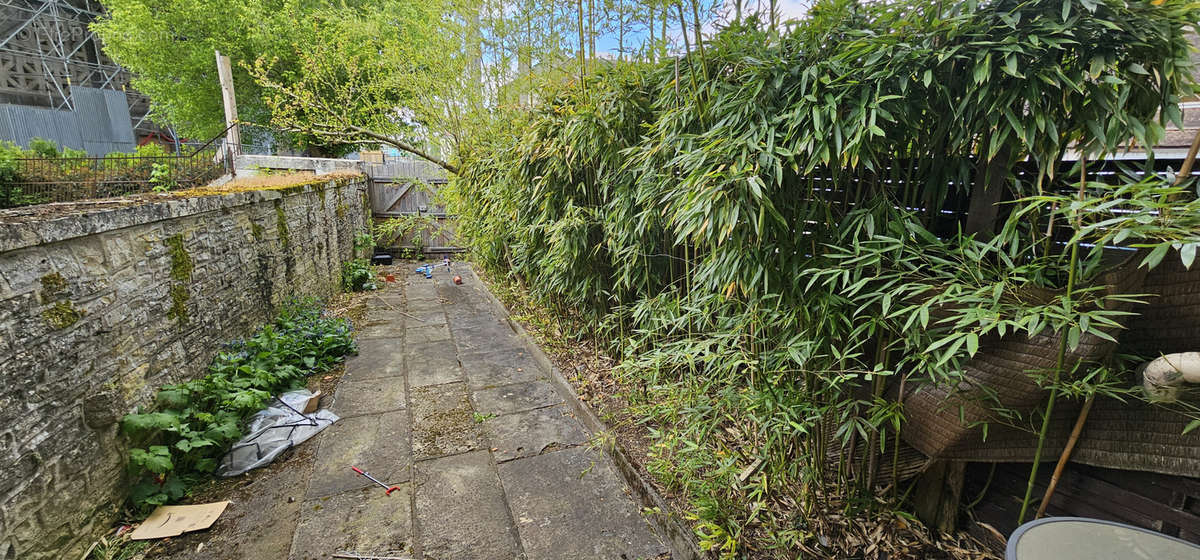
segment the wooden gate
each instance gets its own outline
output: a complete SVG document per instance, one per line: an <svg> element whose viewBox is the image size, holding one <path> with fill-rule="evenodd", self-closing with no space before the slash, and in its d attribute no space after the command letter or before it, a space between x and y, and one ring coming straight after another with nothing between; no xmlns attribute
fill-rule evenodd
<svg viewBox="0 0 1200 560"><path fill-rule="evenodd" d="M439 199L438 192L448 182L444 170L430 163L418 161L401 161L367 165L367 170L371 178L370 197L373 214L376 221L417 217L423 217L421 228L397 239L378 241L383 246L406 248L419 248L426 252L456 252L462 250L455 241L454 234L455 230L453 217L446 213L444 201Z"/></svg>

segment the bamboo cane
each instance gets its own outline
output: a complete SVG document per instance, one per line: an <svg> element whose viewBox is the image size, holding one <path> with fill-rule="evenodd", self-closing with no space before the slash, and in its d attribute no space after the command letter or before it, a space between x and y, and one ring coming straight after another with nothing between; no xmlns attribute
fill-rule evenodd
<svg viewBox="0 0 1200 560"><path fill-rule="evenodd" d="M1046 490L1033 519L1038 519L1043 516L1063 471L1077 442L1094 400L1095 394L1094 392L1089 395L1081 409L1065 447L1061 454Z"/></svg>

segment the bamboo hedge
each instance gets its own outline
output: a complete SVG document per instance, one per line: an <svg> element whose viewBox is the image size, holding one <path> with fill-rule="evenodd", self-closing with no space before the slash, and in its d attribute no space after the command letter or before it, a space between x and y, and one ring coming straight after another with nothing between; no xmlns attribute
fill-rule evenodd
<svg viewBox="0 0 1200 560"><path fill-rule="evenodd" d="M656 63L621 63L579 81L548 86L534 110L497 110L496 124L460 154L461 173L450 185L452 211L461 217L459 233L481 265L512 278L565 319L575 322L621 360L620 372L648 388L633 404L660 427L654 472L690 498L703 544L727 555L785 555L814 537L802 528L806 514L846 497L871 495L894 466L904 411L896 396L930 383L955 384L983 337L1052 334L1062 339L1058 369L1042 374L1048 396L1084 378L1090 391L1121 391L1129 369L1119 364L1081 366L1061 357L1086 334L1112 340L1137 295L1106 292L1095 280L1105 271L1104 247L1119 243L1139 250L1140 265L1154 266L1174 248L1189 266L1200 243L1193 183L1139 169L1124 170L1101 182L1062 162L1068 148L1094 160L1132 144L1151 147L1163 138L1165 125L1180 122L1179 100L1196 92L1186 31L1196 29L1200 5L1183 1L1048 0L973 2L818 2L803 20L780 32L751 17L730 25L693 53ZM998 214L975 232L961 227L967 201L994 184L1002 193ZM1038 432L1044 413L1007 412L997 419ZM742 482L737 475L754 458L763 460L761 476ZM903 488L891 483L891 497L900 498Z"/></svg>

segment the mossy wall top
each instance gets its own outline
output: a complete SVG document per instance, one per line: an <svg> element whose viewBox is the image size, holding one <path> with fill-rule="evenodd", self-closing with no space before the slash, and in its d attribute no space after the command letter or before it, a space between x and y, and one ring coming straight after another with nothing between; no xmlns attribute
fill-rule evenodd
<svg viewBox="0 0 1200 560"><path fill-rule="evenodd" d="M0 497L0 558L78 558L97 533L107 529L115 513L110 505L123 499L124 446L116 428L120 416L149 401L156 386L199 376L222 344L269 318L274 305L293 296L330 296L339 288L341 263L352 258L354 235L365 230L369 211L362 203L367 180L360 176L340 176L291 188L179 198L156 198L39 221L0 223Z"/></svg>

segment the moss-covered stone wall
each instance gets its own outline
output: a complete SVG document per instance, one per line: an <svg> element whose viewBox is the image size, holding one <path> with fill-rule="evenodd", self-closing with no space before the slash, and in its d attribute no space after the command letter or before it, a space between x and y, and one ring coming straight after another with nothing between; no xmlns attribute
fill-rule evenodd
<svg viewBox="0 0 1200 560"><path fill-rule="evenodd" d="M150 402L155 387L200 376L221 345L268 319L279 302L298 296L330 296L339 289L342 262L352 257L354 235L365 230L369 209L362 204L366 178L341 176L328 181L312 181L296 187L183 198L154 198L46 219L7 222L0 216L0 559L78 558L96 536L108 528L124 495L125 443L117 430L120 416Z"/></svg>

